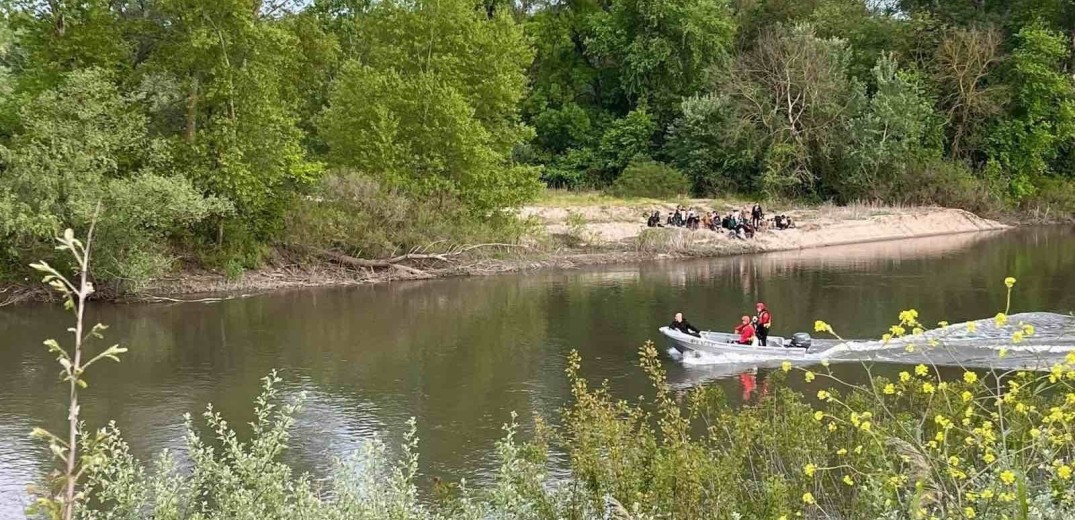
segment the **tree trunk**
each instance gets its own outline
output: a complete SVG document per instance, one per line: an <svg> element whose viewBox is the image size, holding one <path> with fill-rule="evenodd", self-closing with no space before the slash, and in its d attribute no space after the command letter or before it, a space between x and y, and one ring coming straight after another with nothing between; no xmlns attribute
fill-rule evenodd
<svg viewBox="0 0 1075 520"><path fill-rule="evenodd" d="M191 81L191 87L189 96L187 101L186 126L184 136L187 143L191 144L194 142L197 129L197 111L199 96L199 82L196 76Z"/></svg>

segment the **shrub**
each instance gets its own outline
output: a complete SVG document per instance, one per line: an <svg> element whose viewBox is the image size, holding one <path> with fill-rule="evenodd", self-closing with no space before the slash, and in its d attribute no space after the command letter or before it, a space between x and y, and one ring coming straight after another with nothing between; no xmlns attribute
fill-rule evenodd
<svg viewBox="0 0 1075 520"><path fill-rule="evenodd" d="M937 159L917 162L906 169L906 174L893 194L894 202L916 205L937 205L960 208L973 212L987 212L1004 203L991 187L989 182L973 175L970 169L962 163Z"/></svg>
<svg viewBox="0 0 1075 520"><path fill-rule="evenodd" d="M448 196L419 198L405 196L394 189L385 187L370 177L348 170L341 170L327 175L310 195L297 201L285 235L286 242L294 245L324 249L336 249L359 257L382 258L408 252L416 248L444 249L459 244L490 242L516 242L527 229L527 224L505 212L495 211L477 217L456 200Z"/></svg>
<svg viewBox="0 0 1075 520"><path fill-rule="evenodd" d="M5 263L11 274L24 274L26 264L39 259L63 261L52 249L51 238L67 227L85 230L93 219L98 218L98 242L102 247L95 274L98 280L137 286L170 266L169 243L194 225L212 216L230 214L233 206L226 200L201 194L187 178L173 173L173 161L166 144L149 133L147 118L137 110L135 101L120 94L103 71L90 70L67 73L57 87L40 93L20 110L21 131L0 148L0 240L4 245L0 252L0 266Z"/></svg>
<svg viewBox="0 0 1075 520"><path fill-rule="evenodd" d="M619 197L632 197L669 198L686 195L690 192L691 181L682 173L662 163L647 159L640 159L636 158L628 166L610 189L610 193Z"/></svg>
<svg viewBox="0 0 1075 520"><path fill-rule="evenodd" d="M1071 180L1052 177L1044 177L1038 180L1038 189L1035 194L1021 201L1020 207L1026 211L1034 218L1044 221L1052 221L1059 220L1070 221L1075 220L1075 180Z"/></svg>

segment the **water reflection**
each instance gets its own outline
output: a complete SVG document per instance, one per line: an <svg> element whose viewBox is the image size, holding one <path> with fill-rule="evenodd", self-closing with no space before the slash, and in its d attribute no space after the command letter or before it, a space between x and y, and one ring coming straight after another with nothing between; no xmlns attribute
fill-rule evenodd
<svg viewBox="0 0 1075 520"><path fill-rule="evenodd" d="M210 401L236 425L246 424L261 378L276 367L287 382L285 396L308 394L288 458L301 469L325 472L331 456L344 454L376 432L398 443L409 417L417 417L423 477L473 477L495 467L491 448L513 409L523 420L537 413L551 418L570 396L564 373L566 353L576 347L584 356L584 374L595 380L608 379L617 396L628 398L647 393L647 381L637 368L637 349L680 309L699 327L724 330L762 298L774 311L774 334L812 329L813 320L823 318L848 337L878 337L904 308L916 307L924 319L959 321L993 315L1005 302L1000 280L1009 275L1019 278L1014 309L1068 312L1075 307L1075 233L1058 229L947 237L718 259L669 261L579 270L283 293L210 304L96 307L93 319L110 324L109 338L131 348L121 365L103 365L91 375L83 414L92 427L111 417L127 433L135 455L145 458L165 447L182 448L182 413L199 414ZM62 337L68 317L55 307L36 306L0 309L0 345L6 362L0 366L0 517L17 516L25 483L47 463L45 451L31 448L25 434L34 426L60 428L65 413L55 368L40 342L47 336ZM669 362L669 381L678 387L709 383L722 385L731 400L754 399L766 389L766 365L685 368ZM849 363L841 377L862 378L861 370Z"/></svg>

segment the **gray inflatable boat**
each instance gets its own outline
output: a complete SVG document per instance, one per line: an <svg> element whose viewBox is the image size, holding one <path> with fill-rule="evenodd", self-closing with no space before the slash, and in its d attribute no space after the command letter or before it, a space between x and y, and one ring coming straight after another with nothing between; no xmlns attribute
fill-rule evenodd
<svg viewBox="0 0 1075 520"><path fill-rule="evenodd" d="M729 333L702 331L700 337L686 334L668 327L662 327L658 330L669 340L670 345L681 353L695 352L718 355L725 354L740 354L763 355L784 358L805 356L813 343L808 333L795 333L791 339L777 336L768 336L766 346L756 345L744 345L738 343L738 335Z"/></svg>

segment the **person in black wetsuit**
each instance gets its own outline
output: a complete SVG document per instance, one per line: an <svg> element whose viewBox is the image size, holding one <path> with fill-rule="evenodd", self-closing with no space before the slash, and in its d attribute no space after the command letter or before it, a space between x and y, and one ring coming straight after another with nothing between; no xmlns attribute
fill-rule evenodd
<svg viewBox="0 0 1075 520"><path fill-rule="evenodd" d="M684 319L682 313L676 313L673 320L669 326L672 329L693 336L700 337L700 331L694 327Z"/></svg>

